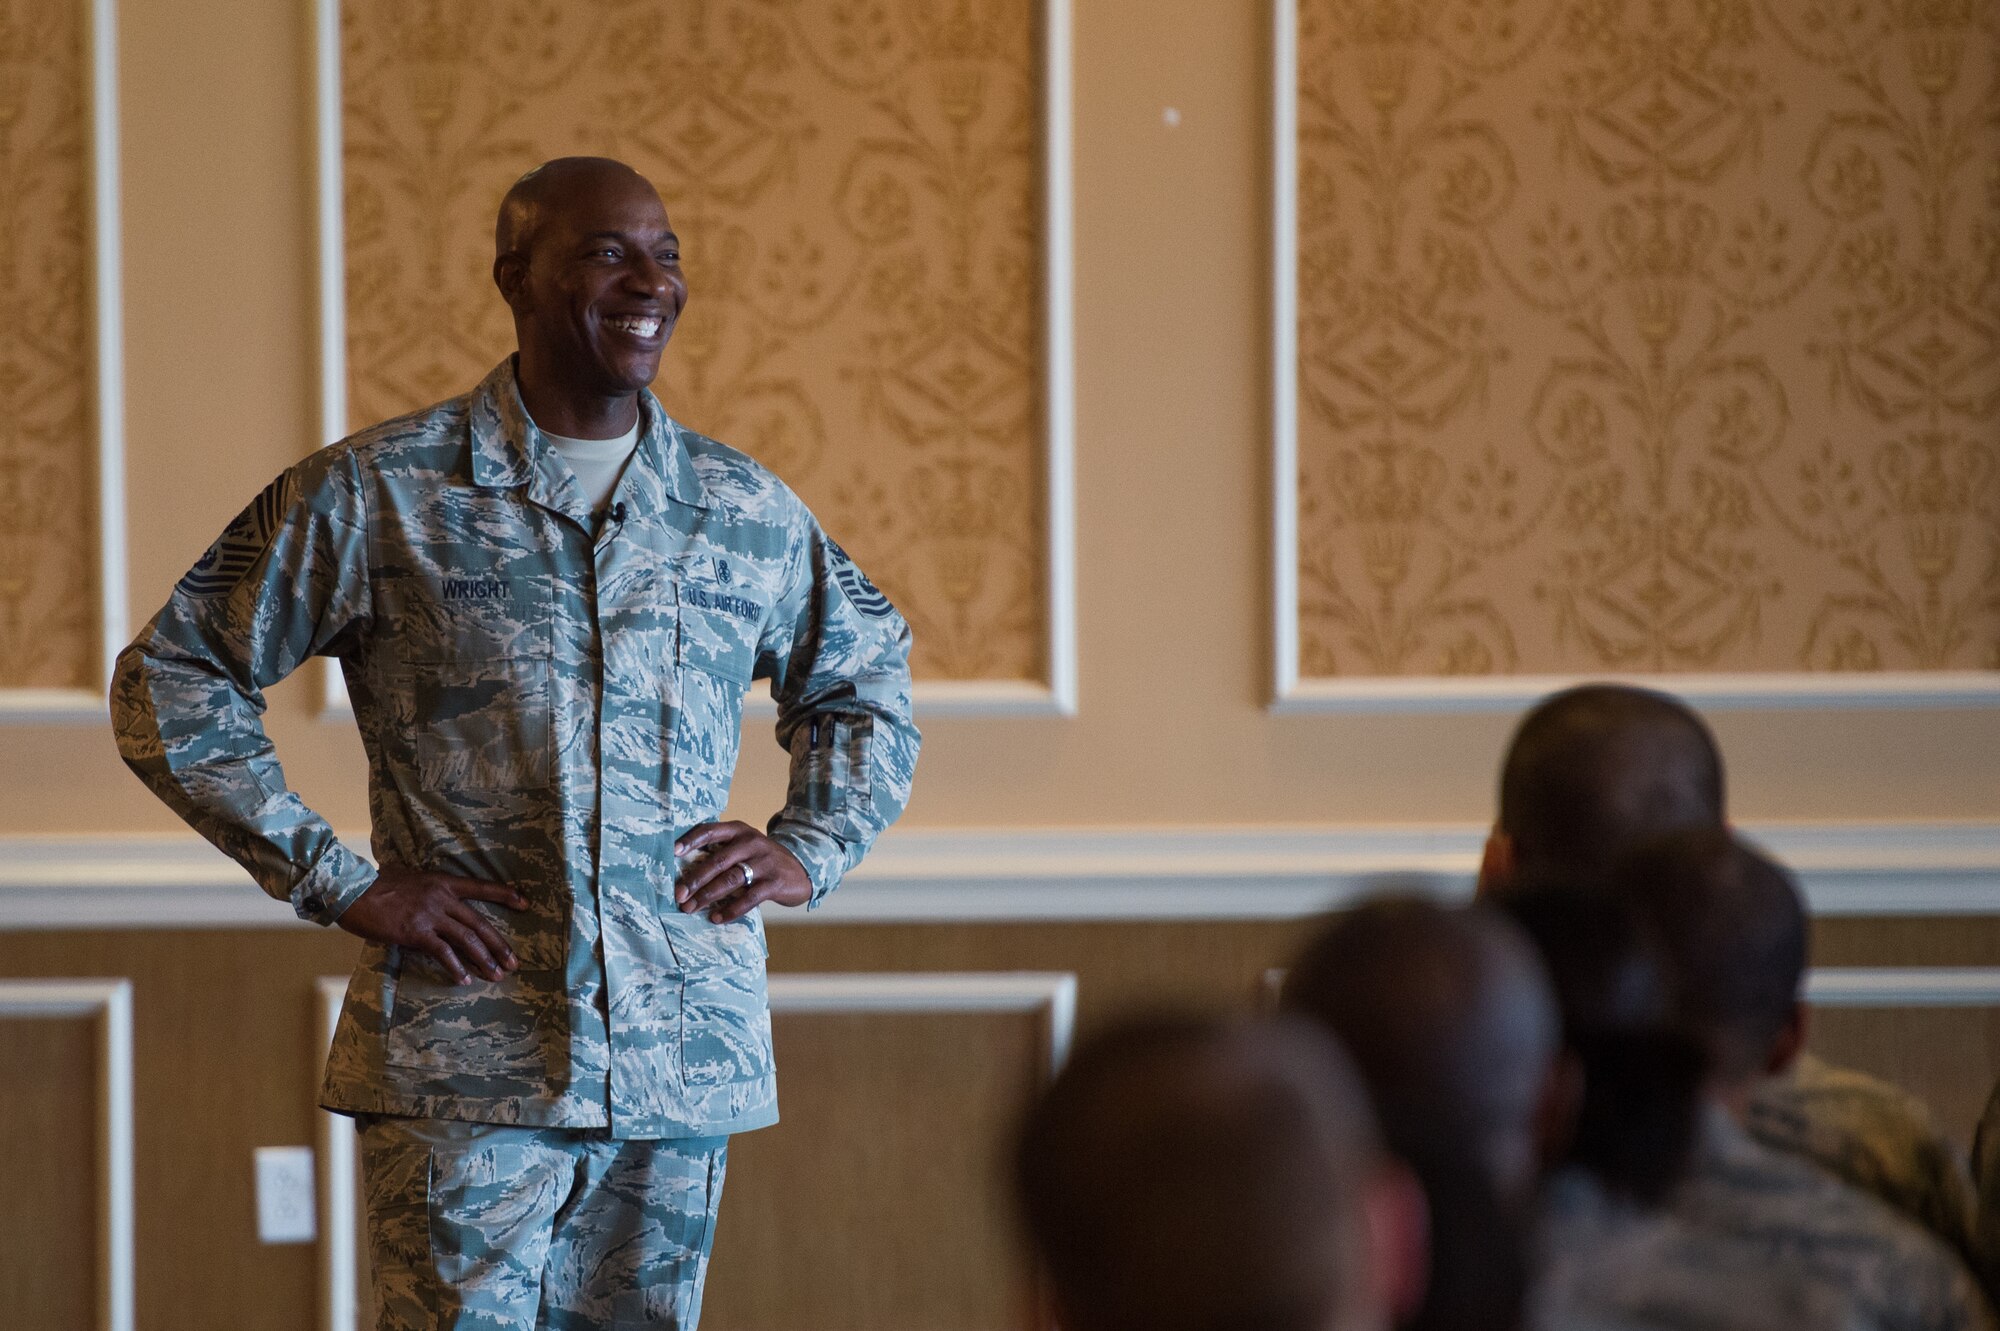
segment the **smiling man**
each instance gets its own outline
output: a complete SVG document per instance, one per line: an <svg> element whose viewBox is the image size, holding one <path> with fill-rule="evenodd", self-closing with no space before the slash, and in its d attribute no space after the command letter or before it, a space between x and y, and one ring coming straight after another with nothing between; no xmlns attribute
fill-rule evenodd
<svg viewBox="0 0 2000 1331"><path fill-rule="evenodd" d="M619 162L567 157L528 173L500 208L494 278L514 315L519 349L469 394L359 433L286 471L234 521L120 658L111 696L120 752L157 795L303 917L365 938L329 1058L321 1104L358 1118L380 1327L695 1327L730 1135L777 1119L760 903L807 907L822 901L905 804L919 744L910 716L909 628L784 485L750 458L673 422L648 389L687 295L676 238L653 186ZM374 868L291 792L262 726L263 689L315 654L340 660L368 755ZM718 819L735 765L744 694L753 678L769 678L792 771L788 801L764 831Z"/></svg>

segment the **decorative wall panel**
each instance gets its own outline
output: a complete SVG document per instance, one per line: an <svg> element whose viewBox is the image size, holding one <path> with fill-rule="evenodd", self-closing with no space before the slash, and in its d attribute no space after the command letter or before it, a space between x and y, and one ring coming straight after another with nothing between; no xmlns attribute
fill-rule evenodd
<svg viewBox="0 0 2000 1331"><path fill-rule="evenodd" d="M913 621L920 679L1039 680L1047 658L1045 437L1042 5L1036 0L823 4L789 0L506 0L338 0L347 424L357 427L466 390L513 345L510 320L490 280L492 216L506 187L533 163L565 153L602 153L629 161L658 184L680 235L692 294L655 389L677 418L755 455L793 484Z"/></svg>
<svg viewBox="0 0 2000 1331"><path fill-rule="evenodd" d="M92 407L95 366L91 312L91 56L88 6L75 0L0 0L0 190L0 690L97 690L99 686L96 467L97 438Z"/></svg>
<svg viewBox="0 0 2000 1331"><path fill-rule="evenodd" d="M942 1327L998 1331L1038 1324L1026 1265L1016 1250L1002 1166L1011 1120L1047 1074L1039 1023L1028 1014L779 1014L773 1019L785 1117L778 1127L734 1138L702 1320L720 1331L860 1331L881 1327Z"/></svg>
<svg viewBox="0 0 2000 1331"><path fill-rule="evenodd" d="M96 1321L101 1276L93 1259L99 1248L99 1171L96 1112L103 1091L97 1085L98 1039L90 1021L73 1017L0 1018L0 1115L12 1145L0 1155L0 1195L12 1203L0 1207L0 1304L10 1325L26 1327L88 1327Z"/></svg>
<svg viewBox="0 0 2000 1331"><path fill-rule="evenodd" d="M1691 672L1956 672L2000 669L2000 63L2000 10L1978 0L1714 0L1700 5L1568 0L1296 0L1296 659L1304 677Z"/></svg>

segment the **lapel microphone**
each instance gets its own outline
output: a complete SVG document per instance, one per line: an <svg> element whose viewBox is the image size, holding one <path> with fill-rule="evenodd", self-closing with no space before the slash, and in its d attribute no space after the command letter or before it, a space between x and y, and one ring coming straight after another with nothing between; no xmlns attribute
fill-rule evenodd
<svg viewBox="0 0 2000 1331"><path fill-rule="evenodd" d="M612 505L609 510L609 516L612 521L621 524L627 519L627 508L625 502L621 501Z"/></svg>

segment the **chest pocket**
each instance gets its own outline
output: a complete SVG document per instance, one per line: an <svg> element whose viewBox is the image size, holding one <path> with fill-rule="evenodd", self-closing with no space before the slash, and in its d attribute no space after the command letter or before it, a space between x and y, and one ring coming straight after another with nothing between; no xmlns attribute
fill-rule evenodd
<svg viewBox="0 0 2000 1331"><path fill-rule="evenodd" d="M744 697L752 681L756 640L761 628L764 607L744 598L719 594L697 584L687 584L681 590L675 668L675 701L669 741L669 786L675 821L685 826L714 819L724 808L738 755Z"/></svg>
<svg viewBox="0 0 2000 1331"><path fill-rule="evenodd" d="M407 580L398 625L410 678L416 766L424 785L440 791L524 789L549 786L552 772L552 597L546 576Z"/></svg>

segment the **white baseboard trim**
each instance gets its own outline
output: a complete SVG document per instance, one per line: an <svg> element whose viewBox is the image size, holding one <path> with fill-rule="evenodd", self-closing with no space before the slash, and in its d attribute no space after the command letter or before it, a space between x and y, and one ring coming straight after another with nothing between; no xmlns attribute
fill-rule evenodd
<svg viewBox="0 0 2000 1331"><path fill-rule="evenodd" d="M820 911L767 911L773 924L1294 919L1340 906L1394 877L1452 896L1469 894L1485 832L1475 824L1300 827L928 829L892 831ZM285 904L267 899L234 864L191 835L112 836L0 836L0 929L302 927ZM1798 872L1816 915L2000 915L2000 821L1751 824L1745 830Z"/></svg>

